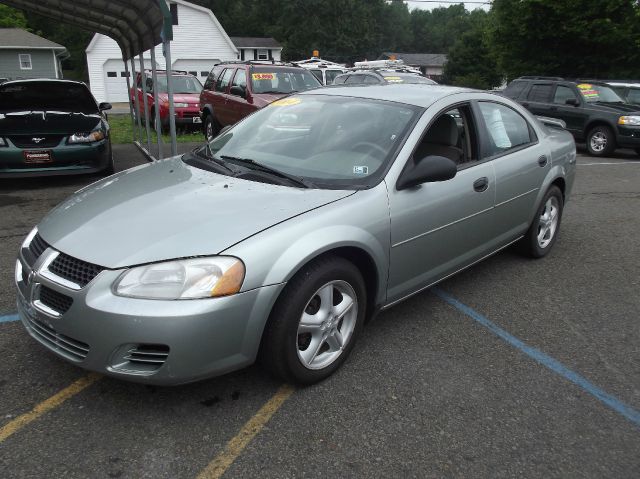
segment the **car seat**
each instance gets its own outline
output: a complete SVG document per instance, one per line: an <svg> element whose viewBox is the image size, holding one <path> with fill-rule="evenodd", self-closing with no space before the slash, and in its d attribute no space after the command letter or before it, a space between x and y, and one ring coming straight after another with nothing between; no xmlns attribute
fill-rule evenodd
<svg viewBox="0 0 640 479"><path fill-rule="evenodd" d="M421 159L429 155L442 156L450 159L457 164L461 163L463 158L463 150L457 146L459 143L459 130L455 120L451 115L443 114L430 127L416 151L414 155L414 159Z"/></svg>

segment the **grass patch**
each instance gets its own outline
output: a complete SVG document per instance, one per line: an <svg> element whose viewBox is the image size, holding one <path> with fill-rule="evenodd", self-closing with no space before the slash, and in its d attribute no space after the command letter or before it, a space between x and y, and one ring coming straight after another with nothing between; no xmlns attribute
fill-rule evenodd
<svg viewBox="0 0 640 479"><path fill-rule="evenodd" d="M112 144L128 144L133 142L132 127L131 119L129 115L116 114L112 114L108 116L108 121L110 128L110 133ZM178 143L184 143L199 142L204 143L204 137L200 125L188 130L182 130L178 129L176 137ZM170 144L171 140L170 135L162 135L163 144ZM143 122L142 127L142 143L146 143L146 129ZM156 134L152 127L151 132L151 139L152 143L156 144Z"/></svg>

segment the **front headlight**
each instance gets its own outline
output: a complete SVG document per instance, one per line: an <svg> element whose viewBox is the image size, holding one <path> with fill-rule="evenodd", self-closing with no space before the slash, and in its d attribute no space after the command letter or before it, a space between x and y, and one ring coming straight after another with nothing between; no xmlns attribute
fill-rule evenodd
<svg viewBox="0 0 640 479"><path fill-rule="evenodd" d="M623 116L619 117L618 124L621 125L640 125L640 116L636 115L633 115L629 116Z"/></svg>
<svg viewBox="0 0 640 479"><path fill-rule="evenodd" d="M88 133L76 133L70 136L68 142L69 144L76 143L89 143L99 141L105 139L105 133L102 129L98 129Z"/></svg>
<svg viewBox="0 0 640 479"><path fill-rule="evenodd" d="M217 256L171 261L132 268L121 275L114 285L114 291L116 295L135 298L154 299L192 299L225 296L237 293L241 288L245 273L244 264L237 258L225 256Z"/></svg>
<svg viewBox="0 0 640 479"><path fill-rule="evenodd" d="M187 103L174 103L174 107L181 108L186 108L190 105Z"/></svg>

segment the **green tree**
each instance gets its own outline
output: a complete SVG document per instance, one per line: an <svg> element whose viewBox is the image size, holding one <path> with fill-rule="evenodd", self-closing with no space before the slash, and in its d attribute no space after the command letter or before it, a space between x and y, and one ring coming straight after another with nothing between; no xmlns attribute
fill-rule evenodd
<svg viewBox="0 0 640 479"><path fill-rule="evenodd" d="M470 28L458 38L448 52L448 59L444 71L444 82L454 85L482 89L490 89L501 84L502 76L498 69L497 63L489 47L486 29L490 20L490 15L482 10L475 10L470 17Z"/></svg>
<svg viewBox="0 0 640 479"><path fill-rule="evenodd" d="M0 28L20 28L28 30L27 25L26 19L21 11L12 8L5 5L0 4Z"/></svg>
<svg viewBox="0 0 640 479"><path fill-rule="evenodd" d="M596 2L580 0L494 0L492 7L494 21L490 28L490 43L499 65L509 79L525 74L552 75L571 77L640 77L640 6L636 0L609 0Z"/></svg>

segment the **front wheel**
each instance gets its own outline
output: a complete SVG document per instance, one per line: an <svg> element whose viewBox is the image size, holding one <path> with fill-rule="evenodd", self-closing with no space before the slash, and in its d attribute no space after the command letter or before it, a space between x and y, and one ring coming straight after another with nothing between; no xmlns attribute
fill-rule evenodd
<svg viewBox="0 0 640 479"><path fill-rule="evenodd" d="M593 128L587 133L586 144L589 154L593 156L604 157L610 155L615 149L615 137L613 131L609 127L602 125Z"/></svg>
<svg viewBox="0 0 640 479"><path fill-rule="evenodd" d="M301 384L313 384L326 378L339 368L349 355L363 326L366 307L366 292L362 275L353 264L339 257L330 257L315 261L296 274L284 289L271 314L262 342L261 359L266 368L283 380Z"/></svg>
<svg viewBox="0 0 640 479"><path fill-rule="evenodd" d="M563 210L563 198L562 193L557 186L551 186L543 199L532 224L522 241L522 249L525 254L534 258L540 258L548 254L555 242L557 237Z"/></svg>

